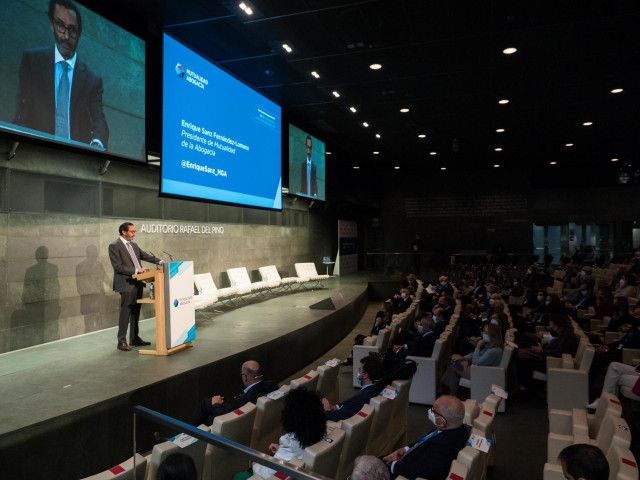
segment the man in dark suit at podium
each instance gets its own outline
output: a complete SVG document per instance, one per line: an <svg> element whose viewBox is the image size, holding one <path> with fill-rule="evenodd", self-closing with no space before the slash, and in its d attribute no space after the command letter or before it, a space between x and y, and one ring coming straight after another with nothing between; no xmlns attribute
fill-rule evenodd
<svg viewBox="0 0 640 480"><path fill-rule="evenodd" d="M163 261L150 254L143 251L133 241L136 234L135 226L131 223L125 222L119 226L120 237L109 245L109 255L111 263L114 269L113 290L121 295L117 349L124 351L130 351L131 347L126 341L127 328L131 317L132 323L130 334L130 344L134 346L151 345L139 337L138 323L140 312L140 305L137 301L142 295L144 284L132 278L133 275L147 272L150 270L141 266L141 260L161 265Z"/></svg>

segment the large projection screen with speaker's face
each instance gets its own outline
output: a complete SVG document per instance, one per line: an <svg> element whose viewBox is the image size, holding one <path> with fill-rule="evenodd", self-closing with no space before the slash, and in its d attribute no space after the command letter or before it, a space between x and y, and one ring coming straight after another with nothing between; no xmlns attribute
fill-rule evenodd
<svg viewBox="0 0 640 480"><path fill-rule="evenodd" d="M163 35L163 137L161 195L277 210L282 210L281 108L276 104L216 66L208 60L168 35Z"/></svg>
<svg viewBox="0 0 640 480"><path fill-rule="evenodd" d="M79 4L69 0L54 2L47 0L3 0L0 18L0 30L2 34L0 57L0 133L14 140L60 146L111 159L142 162L146 162L145 125L145 42Z"/></svg>

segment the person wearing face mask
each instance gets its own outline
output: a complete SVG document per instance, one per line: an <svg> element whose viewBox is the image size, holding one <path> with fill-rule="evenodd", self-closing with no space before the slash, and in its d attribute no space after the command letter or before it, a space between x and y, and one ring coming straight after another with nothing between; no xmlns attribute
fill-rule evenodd
<svg viewBox="0 0 640 480"><path fill-rule="evenodd" d="M325 398L321 399L324 408L327 421L337 421L349 418L358 413L364 404L381 392L384 386L375 382L382 377L382 366L379 360L373 356L367 356L362 359L359 365L358 376L358 381L362 386L361 390L349 399L336 405L331 405L329 401Z"/></svg>
<svg viewBox="0 0 640 480"><path fill-rule="evenodd" d="M447 275L442 275L439 279L439 283L436 289L436 293L440 295L444 295L453 296L454 292L452 285L449 283L449 279Z"/></svg>
<svg viewBox="0 0 640 480"><path fill-rule="evenodd" d="M625 272L619 282L618 286L614 292L614 298L623 297L628 297L638 298L638 290L636 287L636 283L635 276Z"/></svg>
<svg viewBox="0 0 640 480"><path fill-rule="evenodd" d="M408 309L412 302L412 299L407 288L402 288L399 295L397 293L394 297L393 302L394 305L393 314L397 314L405 312Z"/></svg>
<svg viewBox="0 0 640 480"><path fill-rule="evenodd" d="M404 358L409 355L424 357L430 357L437 337L434 332L434 321L431 312L423 312L420 318L416 323L416 327L418 334L417 338L402 344L397 344L392 347L393 353Z"/></svg>
<svg viewBox="0 0 640 480"><path fill-rule="evenodd" d="M524 287L519 277L514 277L513 279L512 286L511 291L510 289L509 295L515 297L520 297L524 295L525 293Z"/></svg>
<svg viewBox="0 0 640 480"><path fill-rule="evenodd" d="M482 339L479 340L474 351L466 356L462 356L457 354L452 355L448 366L440 381L444 386L448 388L450 393L455 395L458 389L460 376L470 380L470 371L471 365L484 366L496 366L500 364L502 357L504 346L503 337L499 326L488 322L483 328Z"/></svg>
<svg viewBox="0 0 640 480"><path fill-rule="evenodd" d="M447 476L452 462L468 440L470 428L463 424L464 414L464 404L458 399L452 396L442 395L434 403L433 407L429 410L428 418L436 428L413 444L401 448L381 458L389 467L392 479L402 476L411 479L420 477L432 480L444 480Z"/></svg>

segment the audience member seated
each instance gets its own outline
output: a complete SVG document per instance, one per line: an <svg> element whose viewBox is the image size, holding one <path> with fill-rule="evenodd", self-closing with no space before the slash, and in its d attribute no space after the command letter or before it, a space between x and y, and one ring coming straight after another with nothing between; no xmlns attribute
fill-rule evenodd
<svg viewBox="0 0 640 480"><path fill-rule="evenodd" d="M321 400L317 393L308 391L304 388L291 389L285 400L285 404L281 417L281 421L284 433L279 440L279 444L271 444L268 449L274 456L275 460L289 461L294 457L302 460L305 448L322 440L326 433L326 423ZM234 476L234 480L243 480L249 478L252 473L266 479L274 475L277 471L265 466L254 462L250 472L242 472Z"/></svg>
<svg viewBox="0 0 640 480"><path fill-rule="evenodd" d="M407 275L407 280L412 286L415 292L417 292L419 285L417 279L417 278L414 274L411 274Z"/></svg>
<svg viewBox="0 0 640 480"><path fill-rule="evenodd" d="M436 289L436 293L439 295L443 294L449 296L453 296L454 292L453 287L449 281L449 277L447 275L443 275L439 277L439 283Z"/></svg>
<svg viewBox="0 0 640 480"><path fill-rule="evenodd" d="M533 290L537 288L538 279L537 266L536 264L531 264L528 268L521 282L527 287Z"/></svg>
<svg viewBox="0 0 640 480"><path fill-rule="evenodd" d="M452 297L445 295L441 295L438 300L438 304L433 308L434 312L436 308L440 308L444 311L442 312L444 319L448 322L451 318L455 309L455 302Z"/></svg>
<svg viewBox="0 0 640 480"><path fill-rule="evenodd" d="M592 290L595 286L595 279L592 274L593 274L593 268L590 266L583 266L579 275L580 277L580 284L584 283L588 284L591 288Z"/></svg>
<svg viewBox="0 0 640 480"><path fill-rule="evenodd" d="M614 310L614 305L613 294L611 290L607 287L602 287L598 289L598 293L596 305L594 308L594 313L593 318L602 320L605 316L608 317L612 317Z"/></svg>
<svg viewBox="0 0 640 480"><path fill-rule="evenodd" d="M165 458L160 465L156 473L156 480L197 480L197 470L193 460L190 456L182 453L172 453Z"/></svg>
<svg viewBox="0 0 640 480"><path fill-rule="evenodd" d="M354 468L349 478L352 480L390 480L390 474L389 470L382 460L372 455L364 455L356 458L354 462Z"/></svg>
<svg viewBox="0 0 640 480"><path fill-rule="evenodd" d="M502 358L504 347L503 336L498 325L489 323L484 326L482 337L477 343L476 347L473 353L463 356L455 354L451 357L450 362L445 372L440 380L442 384L448 388L451 394L457 394L460 376L470 380L471 365L484 366L498 366Z"/></svg>
<svg viewBox="0 0 640 480"><path fill-rule="evenodd" d="M402 288L399 294L395 294L392 298L393 309L392 312L393 314L397 314L405 312L408 309L412 302L412 299L409 293L409 290L405 288Z"/></svg>
<svg viewBox="0 0 640 480"><path fill-rule="evenodd" d="M278 385L272 381L262 380L263 376L258 362L254 361L248 361L243 364L241 374L242 381L245 387L244 392L236 396L232 402L224 402L224 397L220 395L216 395L210 398L208 397L202 400L199 405L192 414L188 423L196 427L202 424L211 426L215 417L231 412L249 402L255 403L259 397L278 389Z"/></svg>
<svg viewBox="0 0 640 480"><path fill-rule="evenodd" d="M633 389L633 393L640 396L640 384L638 381L640 378L640 372L637 367L618 362L613 362L609 364L605 377L602 392L607 392L612 394L618 396L618 387L622 385ZM587 408L592 409L596 409L599 402L599 396L591 404L587 405Z"/></svg>
<svg viewBox="0 0 640 480"><path fill-rule="evenodd" d="M510 289L509 295L515 297L522 297L525 293L525 291L524 286L520 280L520 278L516 276L513 279L511 290Z"/></svg>
<svg viewBox="0 0 640 480"><path fill-rule="evenodd" d="M614 298L623 297L628 297L638 298L638 290L636 286L636 280L634 275L629 273L624 273L622 278L620 280L618 286L615 290L613 294Z"/></svg>
<svg viewBox="0 0 640 480"><path fill-rule="evenodd" d="M354 396L347 400L336 405L331 405L329 401L325 398L322 399L322 405L325 412L326 420L335 422L349 418L358 413L364 404L368 403L370 399L379 394L385 386L375 383L382 378L382 366L378 358L370 355L362 359L359 365L358 374L358 380L362 387Z"/></svg>
<svg viewBox="0 0 640 480"><path fill-rule="evenodd" d="M393 313L393 309L391 300L386 300L382 305L382 310L377 312L372 329L370 333L371 336L378 335L380 330L383 329L391 324ZM358 334L354 339L353 345L362 345L366 335ZM353 357L352 351L347 358L341 362L341 366L348 366L352 365Z"/></svg>
<svg viewBox="0 0 640 480"><path fill-rule="evenodd" d="M574 269L573 264L570 262L565 264L564 269L565 267L565 275L562 281L563 283L563 292L569 291L571 279L577 276L578 274Z"/></svg>
<svg viewBox="0 0 640 480"><path fill-rule="evenodd" d="M424 312L416 319L415 324L418 335L414 339L407 341L403 344L397 344L392 347L393 354L400 356L403 360L408 355L424 357L430 357L437 337L434 331L434 322L431 312Z"/></svg>
<svg viewBox="0 0 640 480"><path fill-rule="evenodd" d="M539 336L532 334L526 334L521 337L521 343L518 352L518 378L519 386L523 399L527 397L533 384L533 370L546 372L546 357L561 357L565 353L575 356L579 340L575 334L570 320L566 315L554 314L549 319L549 328L550 337L545 344Z"/></svg>
<svg viewBox="0 0 640 480"><path fill-rule="evenodd" d="M562 470L564 475L567 480L609 480L609 464L604 454L598 447L587 444L574 444L563 449L558 456L562 466Z"/></svg>
<svg viewBox="0 0 640 480"><path fill-rule="evenodd" d="M455 397L443 395L437 399L428 414L430 422L434 424L435 430L411 445L399 449L382 458L389 467L392 479L401 476L411 479L420 477L432 480L444 480L448 473L452 462L456 457L459 451L465 446L469 436L469 428L463 424L465 411L463 403Z"/></svg>

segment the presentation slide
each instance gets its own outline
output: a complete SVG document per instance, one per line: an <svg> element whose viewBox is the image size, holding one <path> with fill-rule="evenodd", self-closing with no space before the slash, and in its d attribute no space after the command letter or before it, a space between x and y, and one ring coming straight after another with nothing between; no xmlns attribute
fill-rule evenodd
<svg viewBox="0 0 640 480"><path fill-rule="evenodd" d="M24 140L35 139L68 145L92 152L146 162L145 127L145 42L121 28L80 5L70 1L63 5L47 0L3 0L0 28L3 37L0 55L0 132L7 132Z"/></svg>
<svg viewBox="0 0 640 480"><path fill-rule="evenodd" d="M281 111L280 107L171 37L164 33L163 80L163 141L161 194L215 201L278 210L282 210L281 127Z"/></svg>
<svg viewBox="0 0 640 480"><path fill-rule="evenodd" d="M319 140L291 124L289 126L289 193L303 197L325 201L325 144Z"/></svg>

